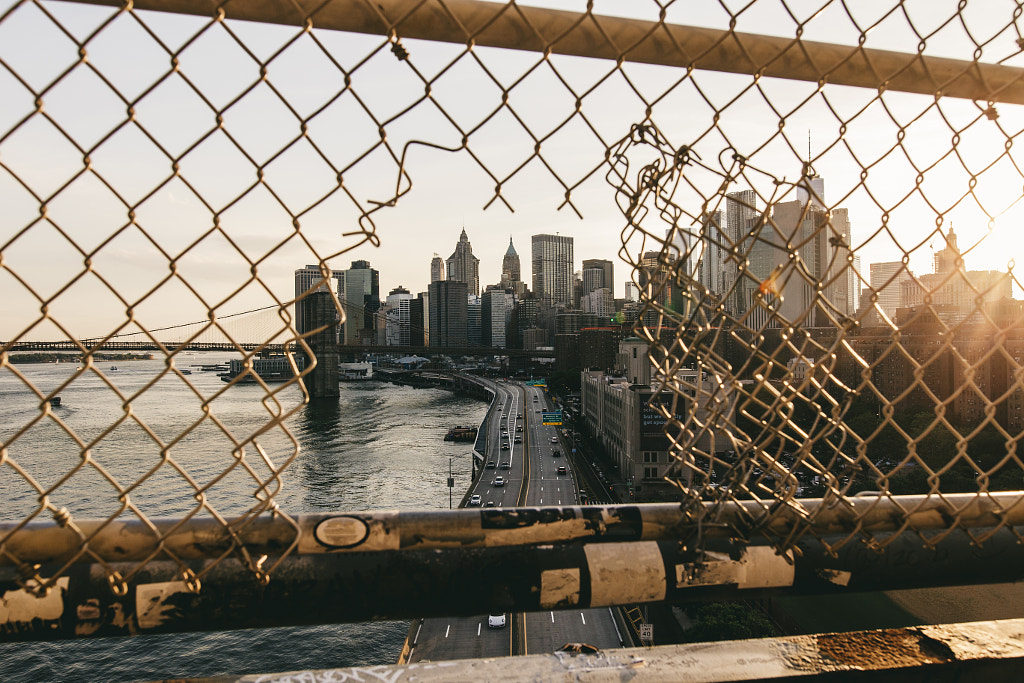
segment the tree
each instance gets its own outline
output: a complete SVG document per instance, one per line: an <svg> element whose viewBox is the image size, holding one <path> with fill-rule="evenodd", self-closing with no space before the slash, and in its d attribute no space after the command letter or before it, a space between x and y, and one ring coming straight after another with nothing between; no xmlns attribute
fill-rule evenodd
<svg viewBox="0 0 1024 683"><path fill-rule="evenodd" d="M775 636L776 632L770 621L760 612L741 602L717 602L700 607L696 613L696 624L685 632L685 638L690 642L707 642L725 640L735 640Z"/></svg>

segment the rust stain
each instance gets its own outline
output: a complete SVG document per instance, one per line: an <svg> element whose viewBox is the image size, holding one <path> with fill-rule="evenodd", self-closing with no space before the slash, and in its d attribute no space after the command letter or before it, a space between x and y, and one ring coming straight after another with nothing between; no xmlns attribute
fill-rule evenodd
<svg viewBox="0 0 1024 683"><path fill-rule="evenodd" d="M914 629L886 629L877 631L818 635L816 641L821 655L835 664L856 669L886 669L927 664L947 663L956 660L956 656L947 645Z"/></svg>

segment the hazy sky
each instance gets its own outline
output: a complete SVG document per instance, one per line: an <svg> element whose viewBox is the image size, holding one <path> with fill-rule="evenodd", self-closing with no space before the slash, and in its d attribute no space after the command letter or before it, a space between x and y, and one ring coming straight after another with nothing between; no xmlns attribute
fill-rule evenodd
<svg viewBox="0 0 1024 683"><path fill-rule="evenodd" d="M615 259L616 297L632 274L618 256L626 223L603 164L606 146L615 148L652 103L652 118L674 146L690 145L706 169L690 167L674 201L692 216L719 190L734 147L751 165L726 191L749 188L781 198L801 172L810 132L813 167L825 179L827 204L848 208L865 276L869 262L899 259L906 250L916 273L929 272L937 214L954 223L963 249L982 241L967 257L968 268L1005 268L1022 249L1016 205L1024 182L1006 149L1024 127L1020 107L999 104L995 121L982 114L985 104L917 96L838 87L767 79L752 87L752 77L627 64L554 56L547 62L530 53L403 40L410 58L399 62L381 37L232 22L207 28L209 19L139 12L145 24L108 8L47 1L41 6L86 47L87 63L79 62L79 47L35 5L0 4L0 135L0 241L2 245L0 338L12 338L39 316L40 296L57 319L77 336L100 335L125 320L126 301L147 328L206 318L208 306L222 315L292 297L293 271L324 256L335 269L364 258L380 271L382 296L400 284L414 293L426 289L433 253L448 258L464 226L480 263L482 284L496 283L511 234L529 283L531 234L554 232L575 237L575 259ZM949 21L957 3L909 2L906 6L931 55L970 60L974 48L959 20ZM863 26L879 21L867 46L913 53L918 42L905 16L886 4L866 2L849 9ZM855 44L859 33L841 4L790 1L810 40ZM982 60L996 62L1016 50L1013 30L1004 30L1013 7L965 10L964 22L985 45ZM759 2L739 15L737 30L793 37L796 25L777 2ZM729 16L720 6L670 7L670 22L725 28ZM371 213L380 246L356 245L361 214L394 197L397 185L407 191L395 205ZM596 2L595 13L657 18L656 3ZM632 148L631 175L657 155L646 148ZM571 196L583 219L563 204L566 186L594 172ZM49 323L23 334L28 339L60 336ZM493 199L495 182L526 163L501 189L507 204ZM643 227L661 236L669 224L649 215ZM625 247L634 253L659 246L632 241ZM404 154L408 179L399 181L397 159ZM439 149L459 146L465 132L470 152ZM178 73L171 73L170 50L178 55ZM582 116L574 113L575 97L583 96ZM580 10L586 3L562 2L557 6ZM259 61L268 62L266 80L261 82ZM951 153L954 130L966 127Z"/></svg>

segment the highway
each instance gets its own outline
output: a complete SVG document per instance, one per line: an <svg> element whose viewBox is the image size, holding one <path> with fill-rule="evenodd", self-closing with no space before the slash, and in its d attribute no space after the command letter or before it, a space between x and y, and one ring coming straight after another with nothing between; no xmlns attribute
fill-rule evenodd
<svg viewBox="0 0 1024 683"><path fill-rule="evenodd" d="M483 473L468 493L479 497L481 508L505 506L578 505L579 501L572 465L558 436L557 427L543 425L542 412L549 409L543 389L498 382L494 413L488 424L486 463ZM505 627L489 628L487 614L470 617L432 618L413 625L408 662L448 660L552 652L568 642L584 642L602 649L623 647L611 609L602 608L507 614ZM501 487L493 484L499 475L506 481ZM522 437L521 443L514 443L517 435Z"/></svg>

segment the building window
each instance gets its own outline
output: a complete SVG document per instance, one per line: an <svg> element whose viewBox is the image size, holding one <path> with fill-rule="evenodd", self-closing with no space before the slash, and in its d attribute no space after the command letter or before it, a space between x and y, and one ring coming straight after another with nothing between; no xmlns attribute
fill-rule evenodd
<svg viewBox="0 0 1024 683"><path fill-rule="evenodd" d="M654 479L658 478L658 467L644 467L644 479Z"/></svg>
<svg viewBox="0 0 1024 683"><path fill-rule="evenodd" d="M648 463L655 463L659 462L658 453L656 452L645 451L643 454L643 462Z"/></svg>

